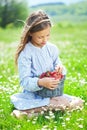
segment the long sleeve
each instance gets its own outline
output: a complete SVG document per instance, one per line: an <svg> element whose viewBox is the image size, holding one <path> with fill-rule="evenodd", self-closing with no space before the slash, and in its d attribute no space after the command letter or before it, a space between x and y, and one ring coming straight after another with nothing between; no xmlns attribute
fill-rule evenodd
<svg viewBox="0 0 87 130"><path fill-rule="evenodd" d="M62 63L59 57L58 50L56 48L55 50L52 57L53 57L53 63L54 67L59 64L60 66Z"/></svg>
<svg viewBox="0 0 87 130"><path fill-rule="evenodd" d="M53 47L49 48L52 49L50 51L51 53L50 54L53 60L53 64L54 68L58 65L62 65L62 63L59 56L59 50L58 49L54 44ZM62 73L63 73L65 76L67 72L65 66Z"/></svg>
<svg viewBox="0 0 87 130"><path fill-rule="evenodd" d="M38 81L38 77L33 77L31 71L31 57L30 56L28 57L27 58L26 53L22 52L21 53L19 56L18 61L18 68L20 81L20 85L26 90L31 91L33 91L31 92L40 90L43 89L39 87L37 83Z"/></svg>

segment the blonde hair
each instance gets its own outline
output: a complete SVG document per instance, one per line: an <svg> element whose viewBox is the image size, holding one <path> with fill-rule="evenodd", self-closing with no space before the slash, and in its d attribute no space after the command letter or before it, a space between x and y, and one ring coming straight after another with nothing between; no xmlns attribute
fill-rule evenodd
<svg viewBox="0 0 87 130"><path fill-rule="evenodd" d="M31 41L31 37L32 38L29 34L30 33L34 33L42 30L46 28L48 25L51 26L51 22L48 16L44 11L40 10L33 12L26 20L23 30L21 37L20 42L16 51L15 60L16 65L17 63L17 62L19 55L23 49L24 49L26 44L30 41Z"/></svg>

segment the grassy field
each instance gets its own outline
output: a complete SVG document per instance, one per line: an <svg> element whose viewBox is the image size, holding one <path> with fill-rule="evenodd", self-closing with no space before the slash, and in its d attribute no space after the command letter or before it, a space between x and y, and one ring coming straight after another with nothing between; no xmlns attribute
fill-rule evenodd
<svg viewBox="0 0 87 130"><path fill-rule="evenodd" d="M8 29L4 30L0 28L0 130L82 130L87 130L87 23L79 24L73 25L75 24L65 23L59 23L52 28L51 39L49 40L55 44L56 44L60 51L60 57L64 65L66 66L67 70L67 75L65 83L65 87L64 92L68 94L78 96L85 100L84 105L84 107L78 110L74 110L70 112L68 111L64 112L60 111L53 113L51 111L37 117L31 118L32 119L26 118L26 117L19 120L12 116L11 117L11 113L14 108L10 101L10 96L15 93L21 91L21 88L19 84L18 74L14 63L14 56L17 44L18 44L20 38L21 30L20 28L16 29Z"/></svg>

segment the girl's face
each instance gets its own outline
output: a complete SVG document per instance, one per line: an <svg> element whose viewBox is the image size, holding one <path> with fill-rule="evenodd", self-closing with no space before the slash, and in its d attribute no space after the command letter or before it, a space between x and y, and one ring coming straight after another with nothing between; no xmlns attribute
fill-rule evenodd
<svg viewBox="0 0 87 130"><path fill-rule="evenodd" d="M39 47L43 47L49 39L50 35L50 28L52 27L48 26L47 28L41 31L40 31L30 34L32 37L31 42L34 46Z"/></svg>

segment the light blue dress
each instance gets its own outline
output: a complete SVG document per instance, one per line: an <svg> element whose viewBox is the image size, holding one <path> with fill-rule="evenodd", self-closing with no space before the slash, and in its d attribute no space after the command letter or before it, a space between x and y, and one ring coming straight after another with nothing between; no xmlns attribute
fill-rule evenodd
<svg viewBox="0 0 87 130"><path fill-rule="evenodd" d="M59 55L58 48L54 45L48 42L41 48L35 46L30 42L28 43L27 43L24 49L20 54L18 60L18 68L19 74L20 84L23 88L23 92L15 94L11 96L11 101L14 105L15 108L21 110L31 109L34 108L44 106L49 104L50 98L43 98L40 96L36 95L36 93L35 92L40 90L44 88L39 86L38 87L37 81L38 83L39 76L44 72L49 71L53 71L56 65L61 64L62 64L59 58ZM64 75L66 75L66 68L63 72Z"/></svg>

